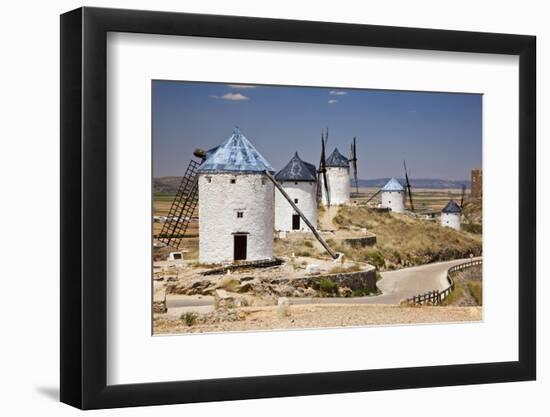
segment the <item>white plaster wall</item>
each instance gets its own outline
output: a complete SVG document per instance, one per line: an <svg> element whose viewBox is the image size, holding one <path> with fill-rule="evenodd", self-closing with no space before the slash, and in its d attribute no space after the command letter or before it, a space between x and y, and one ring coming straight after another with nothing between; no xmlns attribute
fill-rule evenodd
<svg viewBox="0 0 550 417"><path fill-rule="evenodd" d="M198 182L199 190L199 259L201 263L211 263L232 262L234 253L233 242L234 233L248 233L247 246L247 260L256 260L273 258L274 196L274 184L262 174L212 174L200 173ZM237 218L237 211L243 211L243 218ZM230 183L230 179L236 179L235 185Z"/></svg>
<svg viewBox="0 0 550 417"><path fill-rule="evenodd" d="M329 187L330 201L330 205L338 205L349 204L350 200L350 181L349 168L339 167L327 167L327 178ZM321 176L322 194L322 204L326 206L326 196L323 176Z"/></svg>
<svg viewBox="0 0 550 417"><path fill-rule="evenodd" d="M445 227L449 227L454 229L456 230L460 230L460 227L461 215L457 213L441 213L441 225Z"/></svg>
<svg viewBox="0 0 550 417"><path fill-rule="evenodd" d="M317 187L315 182L306 182L282 181L281 184L291 199L298 199L298 203L295 203L302 212L315 228L317 225L317 199L316 197ZM293 208L279 191L275 189L275 230L282 231L292 231L292 215L296 213ZM300 230L305 231L310 230L303 220L300 218Z"/></svg>
<svg viewBox="0 0 550 417"><path fill-rule="evenodd" d="M404 203L404 191L383 191L381 194L381 206L384 208L389 208L393 211L399 213L404 212L405 208Z"/></svg>

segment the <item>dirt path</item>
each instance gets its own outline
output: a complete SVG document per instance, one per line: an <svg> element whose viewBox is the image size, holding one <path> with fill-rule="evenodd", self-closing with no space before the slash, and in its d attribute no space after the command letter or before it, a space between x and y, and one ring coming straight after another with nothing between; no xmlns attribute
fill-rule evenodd
<svg viewBox="0 0 550 417"><path fill-rule="evenodd" d="M188 325L183 320L167 317L159 317L154 320L154 334L181 333L197 333L231 331L271 330L278 329L331 328L347 326L361 326L426 323L467 322L481 321L482 317L482 307L410 307L370 305L326 304L324 305L292 305L289 310L290 316L282 318L277 316L277 307L247 307L238 309L240 320L204 324L200 323Z"/></svg>
<svg viewBox="0 0 550 417"><path fill-rule="evenodd" d="M327 207L325 206L323 211L319 211L318 221L320 230L326 231L330 231L338 229L333 222L334 217L338 214L339 206L333 206Z"/></svg>

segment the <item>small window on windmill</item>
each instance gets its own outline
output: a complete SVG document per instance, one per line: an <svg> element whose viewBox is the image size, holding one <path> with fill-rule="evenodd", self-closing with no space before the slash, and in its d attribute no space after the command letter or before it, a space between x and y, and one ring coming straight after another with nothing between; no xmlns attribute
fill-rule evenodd
<svg viewBox="0 0 550 417"><path fill-rule="evenodd" d="M296 197L294 200L295 205L296 204L298 203L298 199Z"/></svg>
<svg viewBox="0 0 550 417"><path fill-rule="evenodd" d="M298 185L298 182L294 182L295 185Z"/></svg>
<svg viewBox="0 0 550 417"><path fill-rule="evenodd" d="M211 183L212 178L210 176L206 176L205 178L207 182L207 183Z"/></svg>
<svg viewBox="0 0 550 417"><path fill-rule="evenodd" d="M261 184L264 185L266 184L266 182L265 178L262 178L261 180Z"/></svg>
<svg viewBox="0 0 550 417"><path fill-rule="evenodd" d="M231 178L233 179L230 179L230 184L235 184L236 183L236 179L235 178Z"/></svg>
<svg viewBox="0 0 550 417"><path fill-rule="evenodd" d="M244 214L244 212L242 211L237 211L237 218L243 218Z"/></svg>

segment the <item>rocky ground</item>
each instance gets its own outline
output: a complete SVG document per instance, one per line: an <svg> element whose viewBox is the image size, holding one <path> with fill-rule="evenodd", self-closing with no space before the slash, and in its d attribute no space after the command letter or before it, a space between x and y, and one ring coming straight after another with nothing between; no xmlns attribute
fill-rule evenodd
<svg viewBox="0 0 550 417"><path fill-rule="evenodd" d="M278 296L316 296L318 291L304 286L298 288L289 284L297 280L301 280L305 278L335 274L350 273L373 270L373 267L365 263L348 261L344 258L337 261L330 259L320 259L296 256L289 258L285 258L281 265L264 268L244 268L212 275L203 275L212 268L197 265L193 266L183 263L178 266L166 265L162 262L154 262L155 269L154 278L156 291L163 287L168 294L194 295L214 295L215 290L220 289L242 294L247 293L259 296L273 295ZM307 267L315 266L317 270L313 273L308 273Z"/></svg>
<svg viewBox="0 0 550 417"><path fill-rule="evenodd" d="M364 305L332 304L330 305L297 305L285 306L283 311L280 306L244 307L227 309L223 308L203 313L189 312L177 317L170 315L156 315L153 324L155 334L196 333L287 329L330 328L348 326L360 326L406 324L462 322L473 322L482 320L482 307L407 307L388 305Z"/></svg>

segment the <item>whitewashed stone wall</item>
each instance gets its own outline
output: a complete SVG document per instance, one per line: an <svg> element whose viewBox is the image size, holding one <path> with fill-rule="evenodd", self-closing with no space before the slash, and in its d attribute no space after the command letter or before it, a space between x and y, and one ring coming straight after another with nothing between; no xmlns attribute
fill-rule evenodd
<svg viewBox="0 0 550 417"><path fill-rule="evenodd" d="M405 211L404 203L404 191L383 191L381 194L381 207L386 208L390 208L392 211L400 213Z"/></svg>
<svg viewBox="0 0 550 417"><path fill-rule="evenodd" d="M315 182L306 182L282 181L281 184L287 193L293 201L298 200L297 206L311 223L315 228L317 225L317 196L316 198L317 187ZM292 231L292 218L293 214L297 214L279 190L275 190L275 230L282 231ZM303 220L300 218L300 230L305 231L310 230Z"/></svg>
<svg viewBox="0 0 550 417"><path fill-rule="evenodd" d="M350 187L351 189L350 181L349 168L339 167L327 167L327 174L326 172L329 187L330 201L330 205L342 205L350 203ZM322 198L322 204L326 205L327 201L325 193L324 180L321 174Z"/></svg>
<svg viewBox="0 0 550 417"><path fill-rule="evenodd" d="M461 215L458 213L441 213L441 225L445 227L449 227L454 229L456 230L460 230Z"/></svg>
<svg viewBox="0 0 550 417"><path fill-rule="evenodd" d="M232 262L234 254L234 233L247 233L247 260L257 260L273 258L274 200L274 185L264 174L218 174L200 173L198 182L199 192L199 259L201 263L213 263ZM243 212L243 218L236 217L239 211ZM233 178L235 183L231 184Z"/></svg>

